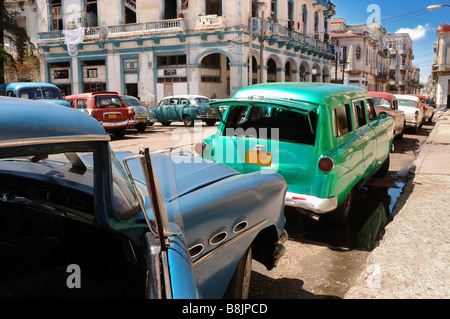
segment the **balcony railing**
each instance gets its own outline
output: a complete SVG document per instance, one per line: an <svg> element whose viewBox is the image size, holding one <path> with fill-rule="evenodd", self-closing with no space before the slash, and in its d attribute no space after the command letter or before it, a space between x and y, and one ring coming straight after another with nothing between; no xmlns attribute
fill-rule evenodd
<svg viewBox="0 0 450 319"><path fill-rule="evenodd" d="M127 24L109 26L104 28L99 27L87 28L85 31L85 39L93 39L101 37L119 37L136 34L134 35L158 32L162 32L184 30L186 27L184 19L171 19L167 20L161 20L143 23ZM44 32L38 33L38 41L40 42L59 41L64 39L63 31L59 30L54 31Z"/></svg>

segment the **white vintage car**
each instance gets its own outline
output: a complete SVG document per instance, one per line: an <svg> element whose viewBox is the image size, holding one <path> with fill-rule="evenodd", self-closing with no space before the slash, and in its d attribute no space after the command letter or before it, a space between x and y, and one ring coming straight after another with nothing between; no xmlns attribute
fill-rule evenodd
<svg viewBox="0 0 450 319"><path fill-rule="evenodd" d="M421 126L422 126L424 114L423 110L421 106L421 102L419 98L415 96L410 95L406 95L396 94L395 97L397 98L398 104L399 109L405 112L406 122L406 126L412 128L416 134Z"/></svg>

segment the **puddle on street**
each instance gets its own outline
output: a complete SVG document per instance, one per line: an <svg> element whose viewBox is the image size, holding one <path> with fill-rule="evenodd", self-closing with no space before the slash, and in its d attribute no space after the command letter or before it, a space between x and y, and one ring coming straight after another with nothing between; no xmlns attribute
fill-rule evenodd
<svg viewBox="0 0 450 319"><path fill-rule="evenodd" d="M371 181L363 188L355 192L352 206L352 210L348 219L345 223L341 224L334 223L323 217L316 219L306 216L291 208L287 208L285 212L287 221L286 228L289 234L295 240L312 242L320 245L324 245L336 250L350 250L354 249L371 250L379 237L383 232L386 225L390 222L395 203L402 192L407 180L409 168L405 168L405 175L401 171L390 174L384 178L375 178Z"/></svg>

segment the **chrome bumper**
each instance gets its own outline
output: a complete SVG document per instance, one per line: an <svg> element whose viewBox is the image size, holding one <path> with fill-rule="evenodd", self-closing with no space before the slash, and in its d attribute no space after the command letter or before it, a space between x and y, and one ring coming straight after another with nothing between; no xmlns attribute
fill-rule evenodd
<svg viewBox="0 0 450 319"><path fill-rule="evenodd" d="M101 122L102 125L104 129L111 129L125 127L130 127L134 126L137 122L136 120L126 120L128 121L114 122L110 122L104 123L106 122Z"/></svg>
<svg viewBox="0 0 450 319"><path fill-rule="evenodd" d="M213 119L218 120L220 119L218 115L215 115L208 114L204 115L197 115L197 118L204 120L209 119Z"/></svg>
<svg viewBox="0 0 450 319"><path fill-rule="evenodd" d="M327 213L336 209L337 207L338 201L337 197L325 198L319 198L314 196L294 193L287 191L285 199L285 206L291 206L305 209L319 214L323 213Z"/></svg>

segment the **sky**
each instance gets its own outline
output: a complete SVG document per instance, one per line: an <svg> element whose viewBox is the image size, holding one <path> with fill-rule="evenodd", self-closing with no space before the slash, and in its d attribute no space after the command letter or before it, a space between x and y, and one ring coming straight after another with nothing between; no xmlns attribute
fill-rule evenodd
<svg viewBox="0 0 450 319"><path fill-rule="evenodd" d="M413 41L413 53L415 57L413 61L414 66L420 68L420 82L426 84L431 73L431 67L435 54L433 50L433 45L437 42L436 33L439 24L450 24L450 5L450 1L442 0L331 0L336 7L336 15L332 18L344 18L348 25L372 22L377 17L381 20L380 24L386 29L387 33L409 33ZM449 6L438 9L430 12L426 8L431 5L440 5L445 4Z"/></svg>

